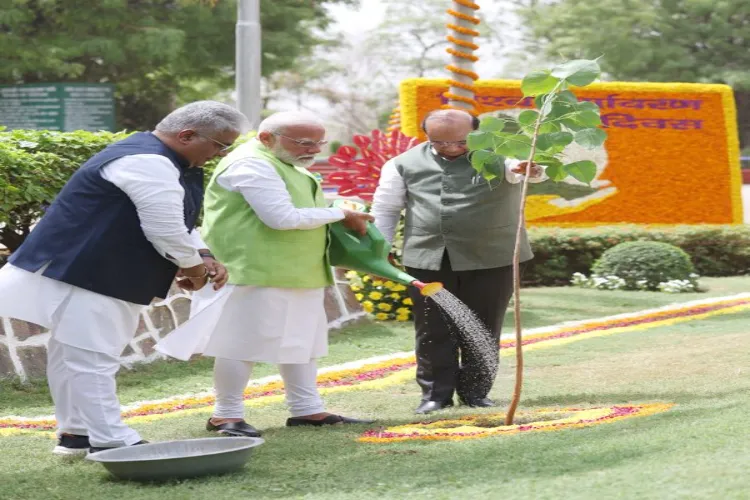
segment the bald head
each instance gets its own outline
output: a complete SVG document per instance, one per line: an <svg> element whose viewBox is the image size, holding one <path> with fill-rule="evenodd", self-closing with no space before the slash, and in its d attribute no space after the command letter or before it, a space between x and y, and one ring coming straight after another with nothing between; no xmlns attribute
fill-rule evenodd
<svg viewBox="0 0 750 500"><path fill-rule="evenodd" d="M467 153L466 141L468 134L474 130L475 122L474 118L470 113L460 110L451 109L449 110L439 110L428 114L424 121L424 129L435 150L443 157L454 159L462 156Z"/></svg>
<svg viewBox="0 0 750 500"><path fill-rule="evenodd" d="M439 122L452 125L467 125L473 129L474 117L466 111L454 109L447 109L443 110L439 110L429 113L424 120L424 127L429 136L428 130L434 122Z"/></svg>

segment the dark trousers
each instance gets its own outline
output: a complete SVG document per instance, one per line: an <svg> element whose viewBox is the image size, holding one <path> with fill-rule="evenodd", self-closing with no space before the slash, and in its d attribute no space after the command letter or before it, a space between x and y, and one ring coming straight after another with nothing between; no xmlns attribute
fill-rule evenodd
<svg viewBox="0 0 750 500"><path fill-rule="evenodd" d="M410 295L414 303L413 307L416 336L417 380L423 391L423 400L442 401L451 400L455 391L461 400L468 401L486 397L493 381L487 384L475 384L481 377L478 366L469 349L464 349L454 323L432 300L421 296L416 287L410 287ZM408 273L422 282L442 282L445 288L468 306L488 328L499 357L499 340L505 313L513 292L513 277L512 266L468 271L453 271L446 251L439 271L407 268Z"/></svg>

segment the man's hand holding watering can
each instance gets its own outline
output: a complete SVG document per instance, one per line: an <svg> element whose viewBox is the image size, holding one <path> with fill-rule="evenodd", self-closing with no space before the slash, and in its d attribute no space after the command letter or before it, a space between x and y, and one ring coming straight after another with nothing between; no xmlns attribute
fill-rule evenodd
<svg viewBox="0 0 750 500"><path fill-rule="evenodd" d="M354 231L363 236L367 233L367 222L371 222L374 221L374 217L368 213L353 210L343 209L345 217L342 221L343 225L348 229Z"/></svg>

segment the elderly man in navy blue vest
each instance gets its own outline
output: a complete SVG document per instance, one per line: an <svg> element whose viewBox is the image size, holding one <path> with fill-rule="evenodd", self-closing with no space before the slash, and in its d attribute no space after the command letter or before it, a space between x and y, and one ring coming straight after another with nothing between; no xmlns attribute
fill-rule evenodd
<svg viewBox="0 0 750 500"><path fill-rule="evenodd" d="M70 179L29 236L0 272L0 316L13 317L50 328L47 375L55 408L58 430L58 443L54 450L56 454L73 455L144 443L137 432L122 423L115 381L120 355L137 330L140 311L156 297L165 297L176 276L180 276L179 285L190 290L200 289L210 280L218 290L227 280L226 270L214 260L194 228L201 206L203 194L203 166L209 159L224 155L248 123L245 117L232 107L214 101L200 101L179 108L163 119L153 132L136 133L93 156Z"/></svg>

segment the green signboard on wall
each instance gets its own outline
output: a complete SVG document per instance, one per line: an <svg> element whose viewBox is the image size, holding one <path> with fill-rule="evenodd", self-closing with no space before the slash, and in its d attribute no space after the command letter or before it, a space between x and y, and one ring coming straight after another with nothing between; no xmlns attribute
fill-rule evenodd
<svg viewBox="0 0 750 500"><path fill-rule="evenodd" d="M114 131L115 123L114 100L114 86L110 84L70 83L41 83L43 84L0 85L0 126L4 126L8 129L42 129L64 131L86 130L91 131Z"/></svg>

